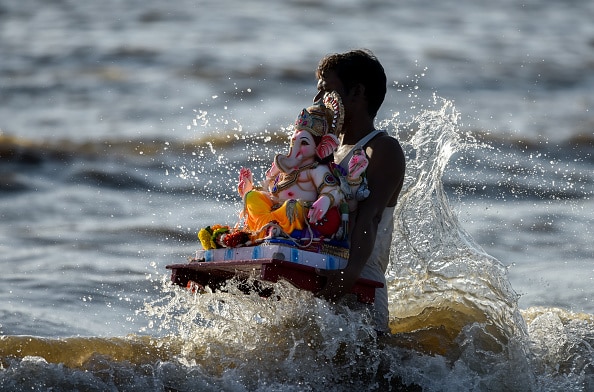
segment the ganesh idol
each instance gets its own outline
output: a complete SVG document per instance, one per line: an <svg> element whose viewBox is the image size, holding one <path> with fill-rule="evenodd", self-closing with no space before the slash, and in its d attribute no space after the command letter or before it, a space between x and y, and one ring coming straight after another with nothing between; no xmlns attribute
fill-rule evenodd
<svg viewBox="0 0 594 392"><path fill-rule="evenodd" d="M256 243L263 239L284 237L295 241L325 238L347 243L349 212L354 209L362 189L361 185L368 162L364 153L354 153L348 163L347 170L334 163L334 153L338 145L337 135L340 131L344 120L344 109L339 95L332 91L308 108L303 109L295 121L288 153L276 155L270 168L266 171L264 179L259 186L255 186L251 170L242 167L239 174L238 193L243 198L244 207L241 215L244 221L243 227L232 229L228 226L216 225L199 230L198 236L205 249L242 246Z"/></svg>
<svg viewBox="0 0 594 392"><path fill-rule="evenodd" d="M345 195L337 175L332 169L333 154L338 144L337 134L340 130L344 117L344 110L338 94L330 93L310 107L303 109L295 121L288 154L277 154L260 187L254 187L252 172L245 168L241 169L239 178L238 191L244 202L244 216L246 227L258 237L275 236L283 235L293 237L321 236L330 237L336 234L342 226L340 208L345 202Z"/></svg>

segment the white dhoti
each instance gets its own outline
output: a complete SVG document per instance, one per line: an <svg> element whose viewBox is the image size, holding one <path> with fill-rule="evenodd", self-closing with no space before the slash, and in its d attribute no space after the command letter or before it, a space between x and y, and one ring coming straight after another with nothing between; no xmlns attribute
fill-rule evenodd
<svg viewBox="0 0 594 392"><path fill-rule="evenodd" d="M376 239L372 253L361 273L360 277L376 281L383 283L384 287L375 289L375 300L373 306L373 315L376 330L383 332L389 332L389 318L388 301L387 286L385 274L388 266L391 246L394 223L393 213L396 207L387 207L383 212L378 227Z"/></svg>

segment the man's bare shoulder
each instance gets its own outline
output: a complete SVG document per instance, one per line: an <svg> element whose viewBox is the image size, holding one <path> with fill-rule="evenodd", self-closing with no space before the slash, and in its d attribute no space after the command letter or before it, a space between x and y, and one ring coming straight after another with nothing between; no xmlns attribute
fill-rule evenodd
<svg viewBox="0 0 594 392"><path fill-rule="evenodd" d="M384 134L373 139L368 145L368 154L370 154L369 164L367 172L369 187L371 191L370 199L374 201L368 208L379 208L370 212L376 215L381 214L386 206L394 206L403 183L406 165L404 152L398 140L390 135Z"/></svg>
<svg viewBox="0 0 594 392"><path fill-rule="evenodd" d="M370 150L372 156L379 159L384 162L388 161L396 163L404 163L404 152L399 142L396 138L385 133L383 133L372 139L367 145Z"/></svg>

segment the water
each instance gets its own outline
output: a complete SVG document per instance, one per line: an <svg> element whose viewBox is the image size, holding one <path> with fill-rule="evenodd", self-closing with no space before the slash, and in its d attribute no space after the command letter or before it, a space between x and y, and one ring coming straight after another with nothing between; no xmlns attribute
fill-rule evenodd
<svg viewBox="0 0 594 392"><path fill-rule="evenodd" d="M298 1L280 3L193 1L162 2L108 1L100 5L66 1L4 1L0 1L0 256L4 268L0 296L0 390L235 390L399 390L454 391L465 390L594 391L593 368L594 312L592 222L593 165L594 5L587 1L552 3L399 2L328 1L322 4ZM398 205L389 288L392 336L377 338L368 325L366 312L342 304L330 305L281 282L276 288L290 303L228 293L195 296L170 286L165 265L182 262L199 247L195 232L208 223L235 223L240 204L234 189L238 168L248 166L261 173L274 153L285 146L289 124L315 93L313 70L323 54L361 46L371 48L383 62L392 84L377 123L402 141L408 160L405 188Z"/></svg>

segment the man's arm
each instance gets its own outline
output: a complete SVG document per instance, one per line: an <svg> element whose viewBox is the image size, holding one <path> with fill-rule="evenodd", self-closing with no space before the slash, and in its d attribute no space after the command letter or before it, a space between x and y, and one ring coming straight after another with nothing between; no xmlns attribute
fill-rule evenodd
<svg viewBox="0 0 594 392"><path fill-rule="evenodd" d="M367 177L370 194L366 200L359 202L357 210L351 214L350 251L347 267L338 273L328 276L327 285L317 294L334 301L350 291L355 282L359 277L374 247L378 225L384 209L388 206L400 189L404 176L404 154L397 140L391 137L383 136L373 140L367 148L367 153L369 157L369 165L367 169Z"/></svg>

